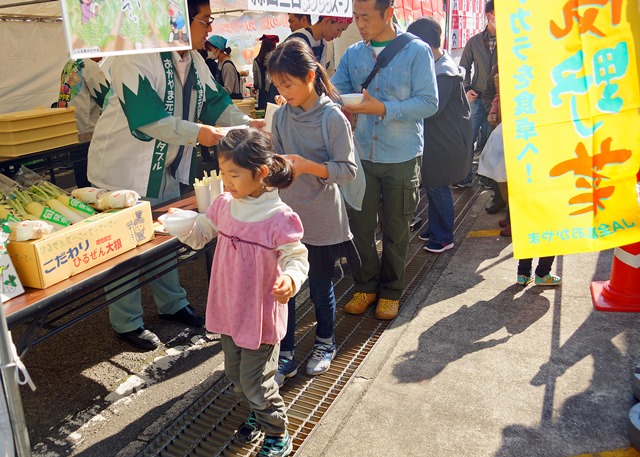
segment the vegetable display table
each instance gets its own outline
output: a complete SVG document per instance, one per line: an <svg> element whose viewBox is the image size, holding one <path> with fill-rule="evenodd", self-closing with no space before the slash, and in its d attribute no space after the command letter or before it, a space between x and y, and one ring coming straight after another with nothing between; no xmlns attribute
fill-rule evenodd
<svg viewBox="0 0 640 457"><path fill-rule="evenodd" d="M44 289L36 289L25 287L25 293L8 301L3 305L9 328L22 324L27 325L27 329L17 345L18 354L22 355L31 347L66 329L107 306L114 300L123 295L139 288L170 270L211 251L216 246L214 241L198 252L184 245L174 236L163 234L157 234L154 239L101 264ZM182 199L153 208L154 221L170 207L189 209L196 209L195 197L191 194ZM117 290L121 293L112 300L105 300L104 287L117 281L134 271L139 271L139 276L120 286ZM147 269L146 265L163 258L167 260L151 270ZM171 262L177 257L177 263ZM138 280L144 275L144 280Z"/></svg>

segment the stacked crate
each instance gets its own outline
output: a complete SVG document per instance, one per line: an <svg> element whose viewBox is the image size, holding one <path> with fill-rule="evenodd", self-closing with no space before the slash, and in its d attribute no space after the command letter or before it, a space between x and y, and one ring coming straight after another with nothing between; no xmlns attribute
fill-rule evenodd
<svg viewBox="0 0 640 457"><path fill-rule="evenodd" d="M67 108L39 108L0 115L0 157L15 157L78 143L78 134L74 107Z"/></svg>
<svg viewBox="0 0 640 457"><path fill-rule="evenodd" d="M240 100L233 100L233 102L241 111L249 116L254 119L256 118L256 110L255 108L256 100L254 97L250 97Z"/></svg>

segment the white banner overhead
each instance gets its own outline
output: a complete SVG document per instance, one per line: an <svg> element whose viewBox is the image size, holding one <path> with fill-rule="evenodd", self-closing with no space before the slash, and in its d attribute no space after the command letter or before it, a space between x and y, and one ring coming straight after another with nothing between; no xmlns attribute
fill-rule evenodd
<svg viewBox="0 0 640 457"><path fill-rule="evenodd" d="M352 17L352 0L247 0L248 10L259 11L266 11L290 13L318 15L323 16Z"/></svg>

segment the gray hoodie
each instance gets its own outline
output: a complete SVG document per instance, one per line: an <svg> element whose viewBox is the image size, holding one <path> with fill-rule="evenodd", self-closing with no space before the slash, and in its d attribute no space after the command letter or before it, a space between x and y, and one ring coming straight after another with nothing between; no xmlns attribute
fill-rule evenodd
<svg viewBox="0 0 640 457"><path fill-rule="evenodd" d="M272 134L275 151L279 154L296 154L313 161L326 164L328 169L328 178L324 179L308 174L297 176L293 184L288 188L280 190L281 199L299 215L304 227L303 243L316 246L326 246L338 244L350 240L352 236L349 227L346 208L337 184L346 184L354 179L357 168L355 163L353 139L350 124L337 106L327 96L321 95L319 102L306 112L299 107L284 105L275 113ZM332 110L327 117L327 127L330 144L325 146L322 131L322 116L325 109Z"/></svg>

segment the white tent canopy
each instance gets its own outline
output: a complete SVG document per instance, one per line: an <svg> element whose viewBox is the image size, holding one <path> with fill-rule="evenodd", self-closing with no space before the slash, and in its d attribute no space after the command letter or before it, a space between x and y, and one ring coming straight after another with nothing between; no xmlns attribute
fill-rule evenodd
<svg viewBox="0 0 640 457"><path fill-rule="evenodd" d="M19 0L0 0L0 15L9 15L11 14L29 16L58 17L61 15L61 8L59 0L39 3L25 4L27 2ZM11 7L6 5L12 5L19 4L23 3L23 5Z"/></svg>
<svg viewBox="0 0 640 457"><path fill-rule="evenodd" d="M61 17L61 9L60 0L47 0L38 2L38 0L31 2L24 0L0 0L0 15L6 15L10 14L34 16ZM248 10L247 0L212 0L210 3L213 12L223 12L231 10ZM15 5L17 4L23 4L19 6L12 7L7 5Z"/></svg>
<svg viewBox="0 0 640 457"><path fill-rule="evenodd" d="M30 109L37 107L47 107L57 100L61 70L69 58L64 29L61 19L61 7L60 0L50 1L0 0L0 38L3 45L0 49L0 85L0 114ZM212 11L218 13L247 10L247 0L211 0Z"/></svg>

